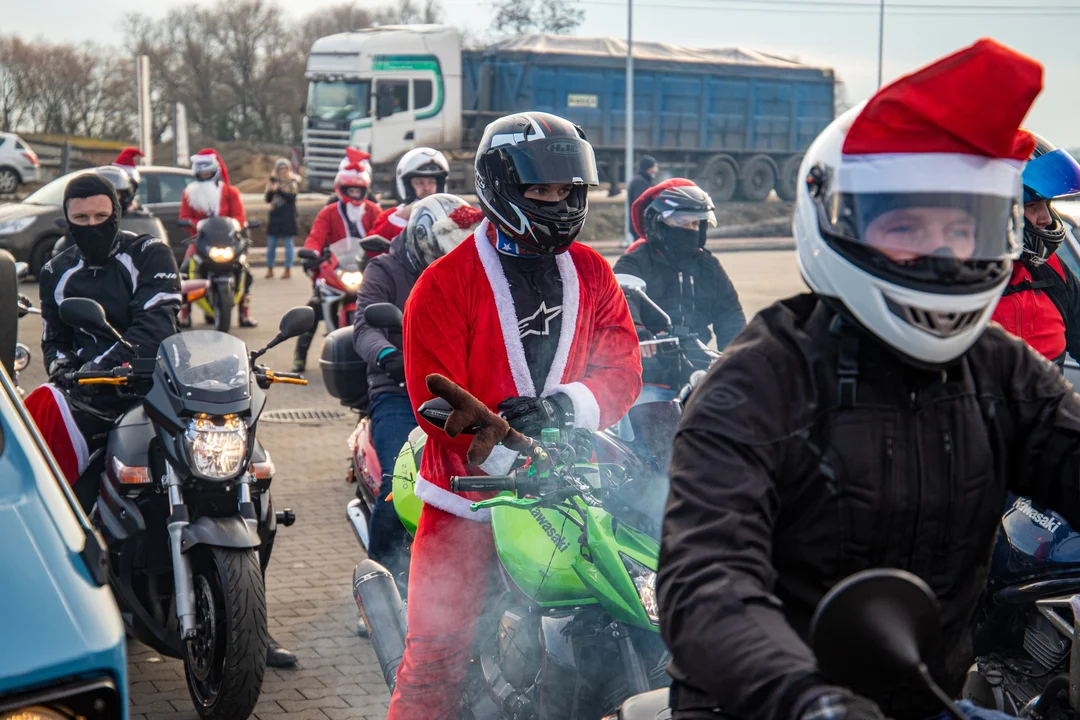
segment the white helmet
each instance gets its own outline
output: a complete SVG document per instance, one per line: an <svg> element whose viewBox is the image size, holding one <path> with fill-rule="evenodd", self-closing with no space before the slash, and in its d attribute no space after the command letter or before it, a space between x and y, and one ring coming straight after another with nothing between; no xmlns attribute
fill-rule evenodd
<svg viewBox="0 0 1080 720"><path fill-rule="evenodd" d="M867 103L842 115L826 128L807 150L800 171L793 225L799 271L815 294L838 300L862 326L901 355L925 365L938 366L954 361L974 344L987 325L1010 275L1022 241L1021 169L1034 141L1018 126L1041 86L1041 66L992 41L985 41L884 88ZM993 122L986 120L988 107L998 114Z"/></svg>
<svg viewBox="0 0 1080 720"><path fill-rule="evenodd" d="M398 198L405 203L411 203L417 199L415 191L410 180L415 177L432 177L436 179L438 193L445 193L447 178L449 174L449 165L447 159L441 152L431 148L421 147L409 151L402 156L396 168L396 182Z"/></svg>
<svg viewBox="0 0 1080 720"><path fill-rule="evenodd" d="M417 201L411 213L408 225L405 231L405 250L410 261L417 270L421 271L460 244L475 230L484 217L479 209L471 207L464 199L451 194L439 193Z"/></svg>

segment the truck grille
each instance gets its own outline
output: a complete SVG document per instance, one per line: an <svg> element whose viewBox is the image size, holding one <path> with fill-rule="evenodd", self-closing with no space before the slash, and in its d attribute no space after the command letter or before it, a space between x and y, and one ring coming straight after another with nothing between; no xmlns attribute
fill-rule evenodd
<svg viewBox="0 0 1080 720"><path fill-rule="evenodd" d="M345 150L348 145L350 137L349 131L340 130L315 130L306 128L304 132L304 163L309 177L328 178L332 180L336 174L340 163L345 157Z"/></svg>

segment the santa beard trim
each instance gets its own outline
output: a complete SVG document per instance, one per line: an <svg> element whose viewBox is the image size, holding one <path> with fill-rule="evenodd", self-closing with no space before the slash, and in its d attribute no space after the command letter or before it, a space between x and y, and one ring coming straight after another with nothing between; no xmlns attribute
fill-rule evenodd
<svg viewBox="0 0 1080 720"><path fill-rule="evenodd" d="M218 216L222 191L220 181L208 180L210 181L197 181L189 184L185 190L188 203L193 209L208 216Z"/></svg>

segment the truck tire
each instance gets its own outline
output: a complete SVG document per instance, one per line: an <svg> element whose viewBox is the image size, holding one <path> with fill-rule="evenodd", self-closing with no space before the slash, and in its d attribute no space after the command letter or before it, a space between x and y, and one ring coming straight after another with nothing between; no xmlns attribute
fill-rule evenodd
<svg viewBox="0 0 1080 720"><path fill-rule="evenodd" d="M776 171L772 162L767 156L758 155L752 157L741 165L739 176L739 188L740 194L745 201L756 202L764 201L773 189L776 183Z"/></svg>
<svg viewBox="0 0 1080 720"><path fill-rule="evenodd" d="M801 154L787 158L782 164L776 182L775 190L780 199L789 202L795 201L797 193L797 187L799 180L799 172L803 157Z"/></svg>
<svg viewBox="0 0 1080 720"><path fill-rule="evenodd" d="M736 161L729 155L714 155L706 162L702 170L700 184L712 198L714 202L726 202L732 199L738 186L738 167Z"/></svg>

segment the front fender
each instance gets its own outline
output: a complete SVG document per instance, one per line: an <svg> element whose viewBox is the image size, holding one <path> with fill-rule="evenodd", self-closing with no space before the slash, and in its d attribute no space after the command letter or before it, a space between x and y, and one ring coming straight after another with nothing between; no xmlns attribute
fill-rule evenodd
<svg viewBox="0 0 1080 720"><path fill-rule="evenodd" d="M198 544L229 548L258 548L261 543L259 536L240 516L223 518L199 517L181 531L181 552L186 553Z"/></svg>

